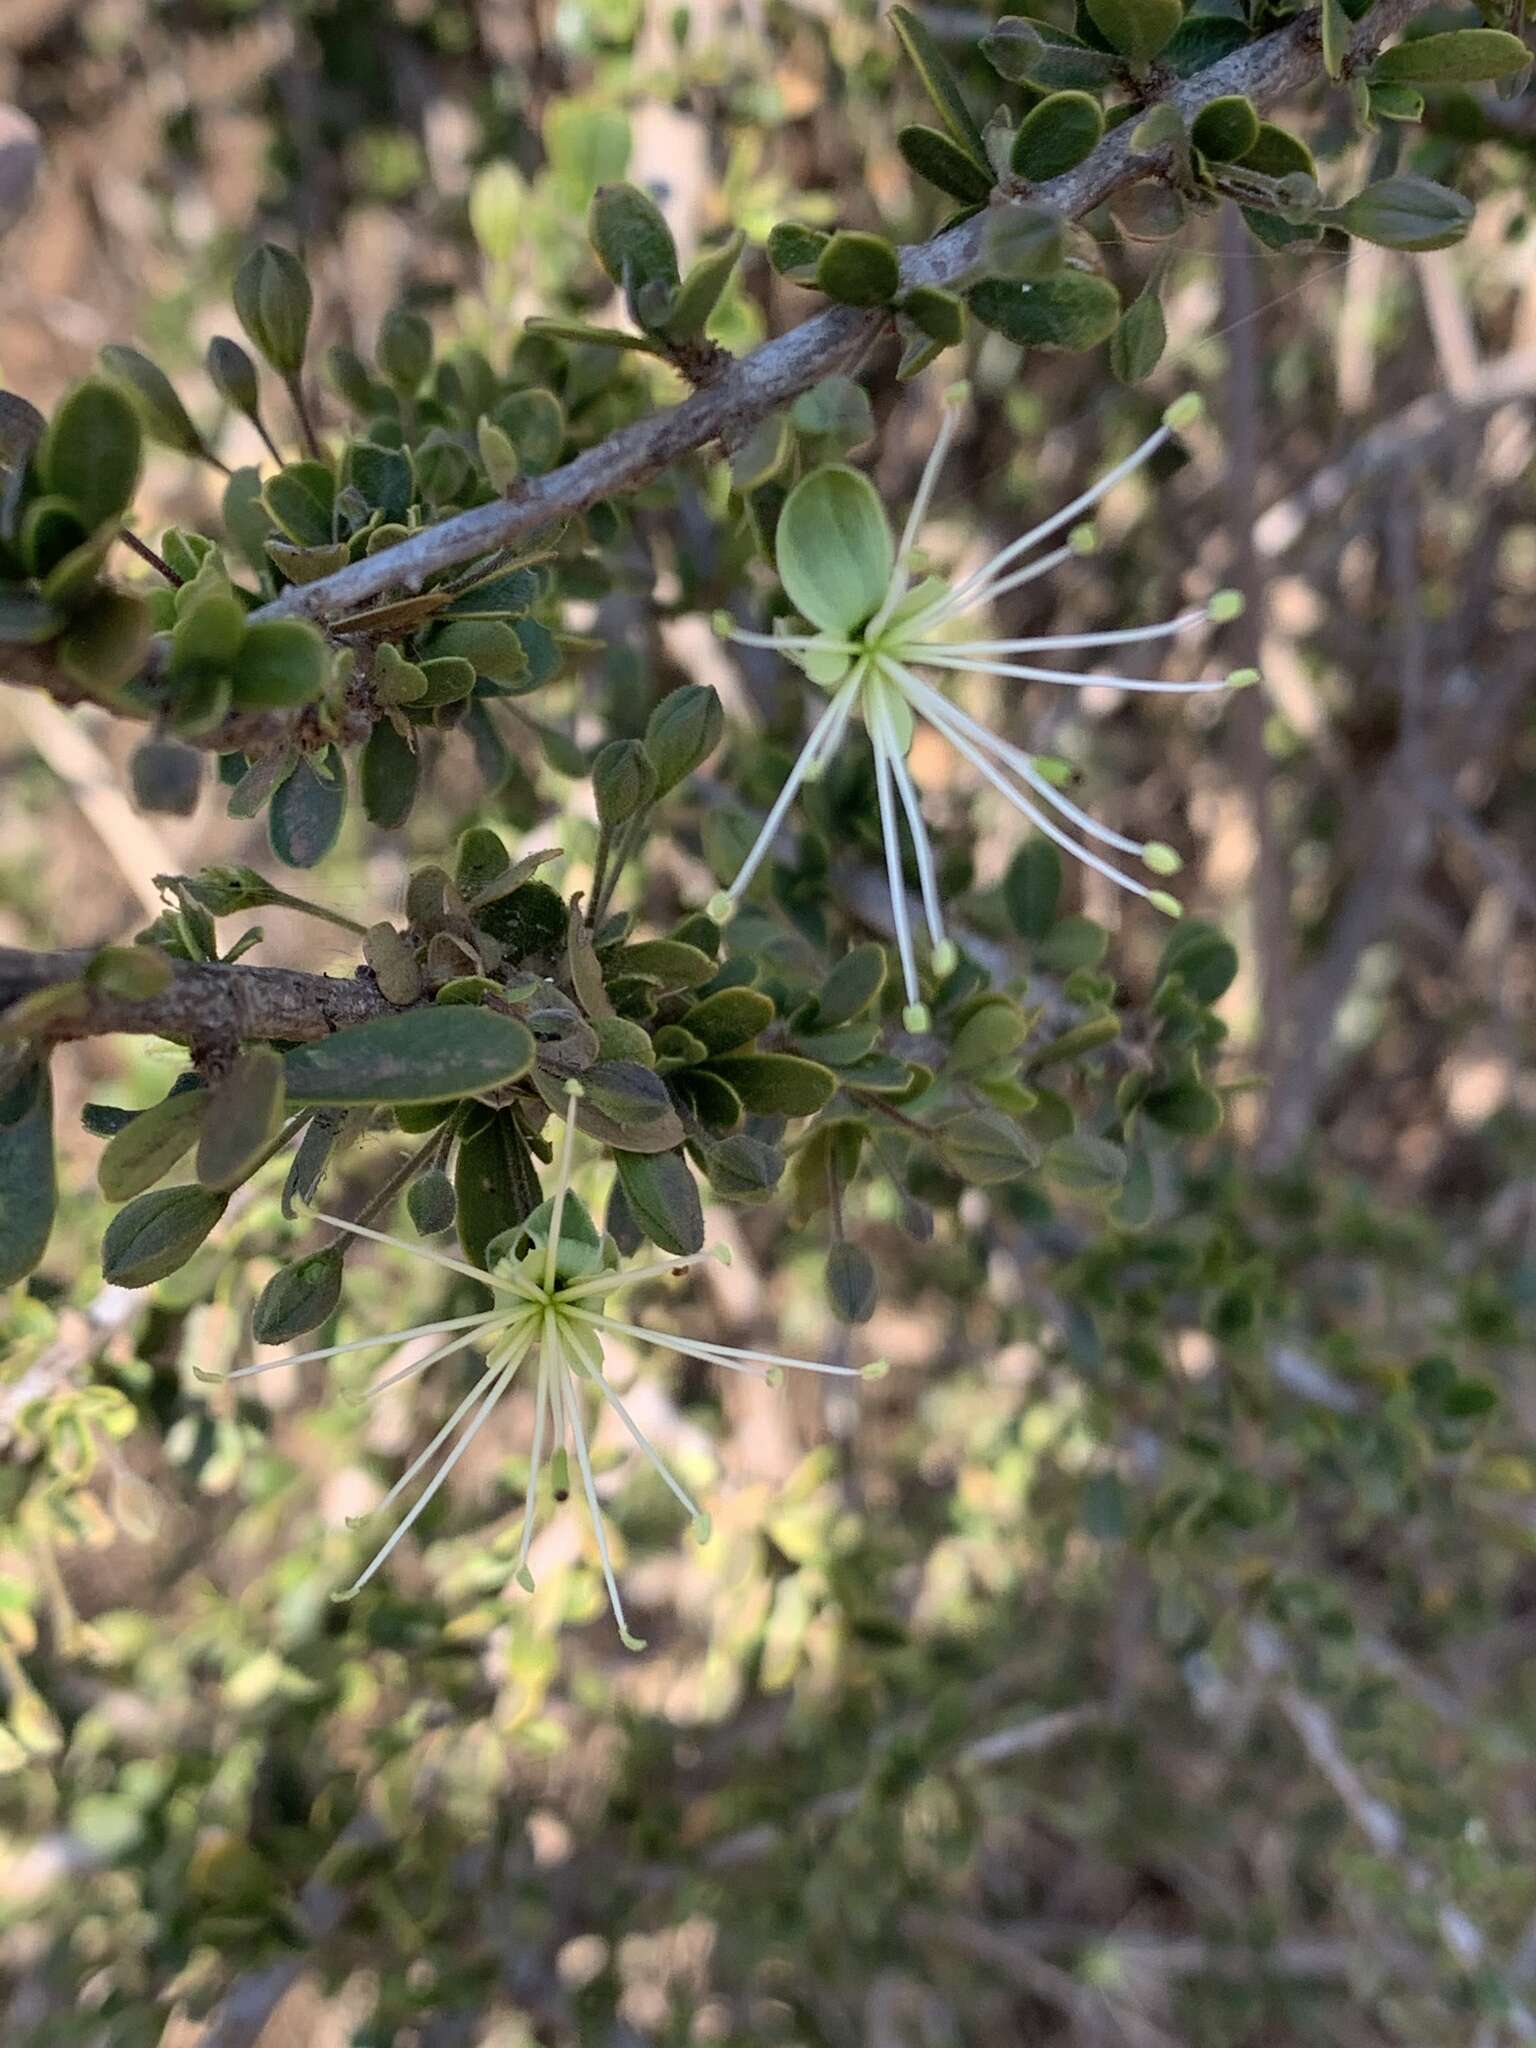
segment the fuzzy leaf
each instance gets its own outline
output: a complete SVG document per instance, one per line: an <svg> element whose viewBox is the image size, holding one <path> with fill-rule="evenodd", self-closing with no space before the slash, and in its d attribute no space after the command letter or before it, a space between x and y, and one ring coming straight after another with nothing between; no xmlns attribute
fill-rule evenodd
<svg viewBox="0 0 1536 2048"><path fill-rule="evenodd" d="M36 455L37 472L45 490L70 502L89 532L119 516L132 500L140 470L142 435L137 412L119 388L97 377L81 383L62 400L51 420Z"/></svg>
<svg viewBox="0 0 1536 2048"><path fill-rule="evenodd" d="M289 867L306 868L315 867L336 844L348 799L345 771L339 750L331 746L324 757L325 773L321 772L310 756L303 756L273 794L268 815L269 840L274 854Z"/></svg>
<svg viewBox="0 0 1536 2048"><path fill-rule="evenodd" d="M1037 183L1052 179L1077 166L1096 146L1104 132L1103 114L1097 100L1080 90L1050 93L1026 114L1014 137L1010 157L1011 168L1017 176Z"/></svg>
<svg viewBox="0 0 1536 2048"><path fill-rule="evenodd" d="M334 1312L340 1300L344 1269L341 1249L332 1245L281 1267L267 1282L255 1304L252 1323L254 1339L262 1345L279 1344L320 1327Z"/></svg>
<svg viewBox="0 0 1536 2048"><path fill-rule="evenodd" d="M888 304L900 287L900 271L895 247L883 237L860 231L840 230L833 235L819 257L816 270L816 285L831 298L852 306L870 307Z"/></svg>
<svg viewBox="0 0 1536 2048"><path fill-rule="evenodd" d="M374 1018L315 1042L293 1047L285 1056L287 1096L292 1103L371 1104L410 1104L448 1101L505 1086L527 1072L536 1051L532 1034L519 1021L480 1007L441 1005Z"/></svg>
<svg viewBox="0 0 1536 2048"><path fill-rule="evenodd" d="M749 1113L793 1118L812 1115L830 1100L838 1083L831 1070L815 1062L786 1053L735 1053L710 1060L709 1071L733 1090Z"/></svg>
<svg viewBox="0 0 1536 2048"><path fill-rule="evenodd" d="M103 1276L111 1284L134 1288L145 1287L179 1269L191 1258L223 1215L229 1197L192 1184L144 1192L116 1214L107 1228L102 1245Z"/></svg>
<svg viewBox="0 0 1536 2048"><path fill-rule="evenodd" d="M56 1173L52 1126L52 1094L46 1062L15 1058L0 1065L0 1289L25 1278L42 1259L51 1231L56 1203Z"/></svg>
<svg viewBox="0 0 1536 2048"><path fill-rule="evenodd" d="M970 153L951 140L947 134L921 124L913 124L902 128L897 135L898 146L909 167L917 174L963 204L974 205L984 203L990 194L992 180L976 163Z"/></svg>
<svg viewBox="0 0 1536 2048"><path fill-rule="evenodd" d="M1020 346L1076 352L1088 350L1108 338L1119 321L1120 305L1118 293L1108 279L1072 270L1027 286L989 278L971 289L967 300L976 316Z"/></svg>
<svg viewBox="0 0 1536 2048"><path fill-rule="evenodd" d="M209 1092L202 1122L196 1168L198 1182L205 1187L227 1191L238 1185L256 1166L281 1129L285 1104L283 1056L270 1046L253 1046L245 1048Z"/></svg>
<svg viewBox="0 0 1536 2048"><path fill-rule="evenodd" d="M704 1239L704 1224L697 1186L680 1150L644 1155L618 1150L613 1155L619 1183L632 1218L649 1239L664 1251L684 1256L702 1249Z"/></svg>
<svg viewBox="0 0 1536 2048"><path fill-rule="evenodd" d="M203 1089L187 1089L176 1092L138 1114L109 1140L98 1161L97 1178L102 1193L110 1202L121 1203L151 1187L183 1157L195 1141L208 1096Z"/></svg>

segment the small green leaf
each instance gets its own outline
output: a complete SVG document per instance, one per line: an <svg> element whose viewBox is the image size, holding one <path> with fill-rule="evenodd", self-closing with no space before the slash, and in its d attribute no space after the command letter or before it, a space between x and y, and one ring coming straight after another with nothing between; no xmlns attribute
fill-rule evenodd
<svg viewBox="0 0 1536 2048"><path fill-rule="evenodd" d="M934 1131L934 1137L952 1170L971 1185L987 1186L1013 1179L1038 1165L1041 1151L1033 1138L1009 1117L993 1110L973 1110L950 1119Z"/></svg>
<svg viewBox="0 0 1536 2048"><path fill-rule="evenodd" d="M816 1028L825 1029L848 1023L865 1011L878 997L886 981L887 961L883 947L871 942L856 947L842 957L830 972L817 997Z"/></svg>
<svg viewBox="0 0 1536 2048"><path fill-rule="evenodd" d="M540 1202L540 1188L530 1152L515 1113L509 1110L479 1112L466 1125L457 1150L454 1182L456 1219L460 1244L467 1260L483 1268L488 1247L497 1237L521 1224ZM463 1015L486 1014L467 1011Z"/></svg>
<svg viewBox="0 0 1536 2048"><path fill-rule="evenodd" d="M14 1058L0 1062L0 1289L24 1279L42 1259L51 1231L56 1205L56 1173L52 1125L52 1094L46 1062Z"/></svg>
<svg viewBox="0 0 1536 2048"><path fill-rule="evenodd" d="M888 17L953 141L973 159L979 172L986 174L987 158L983 135L968 107L950 65L924 21L908 7L901 5L891 7Z"/></svg>
<svg viewBox="0 0 1536 2048"><path fill-rule="evenodd" d="M1190 132L1192 144L1209 160L1223 162L1244 158L1258 141L1260 125L1258 114L1251 100L1242 95L1227 95L1208 102L1194 119Z"/></svg>
<svg viewBox="0 0 1536 2048"><path fill-rule="evenodd" d="M341 1248L332 1245L281 1267L266 1284L253 1307L252 1334L260 1345L276 1345L316 1329L334 1313L341 1295L344 1268Z"/></svg>
<svg viewBox="0 0 1536 2048"><path fill-rule="evenodd" d="M653 940L627 945L615 957L613 970L622 975L637 975L655 982L660 988L670 991L692 989L711 979L716 971L716 962L699 948L674 940Z"/></svg>
<svg viewBox="0 0 1536 2048"><path fill-rule="evenodd" d="M1124 1180L1127 1169L1126 1155L1120 1147L1106 1140L1082 1133L1073 1133L1056 1139L1045 1149L1044 1164L1046 1172L1059 1185L1074 1193L1096 1196L1113 1194Z"/></svg>
<svg viewBox="0 0 1536 2048"><path fill-rule="evenodd" d="M345 771L339 750L331 746L323 758L323 772L311 756L303 756L272 796L268 816L268 834L273 853L286 864L298 868L311 868L320 862L336 843L346 806L347 790Z"/></svg>
<svg viewBox="0 0 1536 2048"><path fill-rule="evenodd" d="M1030 285L987 279L970 290L967 300L976 316L1018 346L1078 352L1092 348L1112 335L1120 316L1120 296L1108 280L1092 274L1072 271Z"/></svg>
<svg viewBox="0 0 1536 2048"><path fill-rule="evenodd" d="M900 269L895 247L883 237L862 231L840 230L833 235L819 257L816 270L817 288L839 302L858 307L870 307L888 304L900 288Z"/></svg>
<svg viewBox="0 0 1536 2048"><path fill-rule="evenodd" d="M480 1094L519 1079L531 1066L536 1048L532 1035L522 1023L484 1008L450 1004L386 1015L289 1050L285 1057L288 1100L295 1103L370 1104L411 1104L439 1102Z"/></svg>
<svg viewBox="0 0 1536 2048"><path fill-rule="evenodd" d="M1177 974L1192 997L1202 1004L1214 1003L1224 994L1238 974L1239 962L1235 946L1217 927L1201 919L1182 919L1168 938L1159 963L1159 980Z"/></svg>
<svg viewBox="0 0 1536 2048"><path fill-rule="evenodd" d="M902 315L916 325L924 335L942 348L955 346L962 340L964 332L964 305L958 295L946 289L933 286L919 286L905 294L901 303Z"/></svg>
<svg viewBox="0 0 1536 2048"><path fill-rule="evenodd" d="M1150 283L1123 313L1110 342L1110 362L1113 375L1123 384L1133 384L1144 380L1155 368L1166 346L1167 329L1155 281Z"/></svg>
<svg viewBox="0 0 1536 2048"><path fill-rule="evenodd" d="M902 127L897 136L898 146L906 162L915 173L962 203L972 205L984 203L989 197L992 181L968 152L938 130L919 124Z"/></svg>
<svg viewBox="0 0 1536 2048"><path fill-rule="evenodd" d="M894 546L883 505L868 477L844 465L834 465L811 472L790 494L780 515L775 542L778 571L792 604L813 626L838 635L849 635L869 619L887 594L894 562Z"/></svg>
<svg viewBox="0 0 1536 2048"><path fill-rule="evenodd" d="M243 707L289 707L307 703L317 697L330 677L331 659L326 640L316 628L298 619L260 620L246 626L231 671L231 692L234 703Z"/></svg>
<svg viewBox="0 0 1536 2048"><path fill-rule="evenodd" d="M776 224L769 234L766 247L769 262L775 271L797 282L808 283L813 280L821 253L831 238L827 231L790 221Z"/></svg>
<svg viewBox="0 0 1536 2048"><path fill-rule="evenodd" d="M761 992L746 988L728 988L706 997L687 1012L684 1022L685 1030L702 1044L710 1058L737 1050L749 1043L772 1022L775 1012L771 998Z"/></svg>
<svg viewBox="0 0 1536 2048"><path fill-rule="evenodd" d="M62 400L51 420L36 455L37 471L45 491L69 501L88 532L118 517L131 502L139 475L143 439L138 416L132 404L116 386L99 377L82 382Z"/></svg>
<svg viewBox="0 0 1536 2048"><path fill-rule="evenodd" d="M1438 87L1495 80L1517 75L1532 62L1532 53L1518 36L1495 28L1466 28L1415 36L1378 55L1367 74L1370 84L1395 83Z"/></svg>
<svg viewBox="0 0 1536 2048"><path fill-rule="evenodd" d="M1085 92L1069 91L1049 94L1026 114L1015 135L1010 154L1010 165L1016 176L1040 183L1066 173L1090 154L1104 133L1104 119L1098 101Z"/></svg>
<svg viewBox="0 0 1536 2048"><path fill-rule="evenodd" d="M1339 0L1319 0L1322 48L1326 75L1336 81L1342 77L1354 26Z"/></svg>
<svg viewBox="0 0 1536 2048"><path fill-rule="evenodd" d="M670 339L687 340L702 335L734 272L745 244L745 232L738 229L720 246L701 255L691 267L675 293L672 311L666 327Z"/></svg>
<svg viewBox="0 0 1536 2048"><path fill-rule="evenodd" d="M104 373L123 390L138 413L145 432L151 440L193 458L206 458L208 451L205 443L165 373L139 350L120 344L108 344L99 353Z"/></svg>
<svg viewBox="0 0 1536 2048"><path fill-rule="evenodd" d="M283 1056L270 1046L247 1046L209 1091L201 1126L196 1168L198 1182L204 1187L226 1191L235 1188L260 1162L281 1130L285 1101Z"/></svg>
<svg viewBox="0 0 1536 2048"><path fill-rule="evenodd" d="M137 1115L109 1140L98 1161L97 1178L102 1193L110 1202L122 1203L152 1186L181 1159L195 1142L207 1097L203 1089L187 1089L176 1092Z"/></svg>
<svg viewBox="0 0 1536 2048"><path fill-rule="evenodd" d="M1003 16L996 21L980 43L981 53L1002 78L1011 83L1024 83L1044 57L1045 45L1039 24L1020 16Z"/></svg>
<svg viewBox="0 0 1536 2048"><path fill-rule="evenodd" d="M1057 920L1039 943L1037 957L1040 965L1049 972L1064 975L1097 965L1107 951L1109 935L1103 926L1085 917L1072 915Z"/></svg>
<svg viewBox="0 0 1536 2048"><path fill-rule="evenodd" d="M313 301L312 289L302 264L290 252L272 244L263 244L251 252L239 267L233 282L232 296L240 322L255 347L275 370L287 377L295 376L302 368Z"/></svg>
<svg viewBox="0 0 1536 2048"><path fill-rule="evenodd" d="M1416 174L1398 174L1375 183L1325 217L1332 223L1361 238L1394 249L1417 252L1450 247L1464 237L1473 217L1473 203L1462 195Z"/></svg>
<svg viewBox="0 0 1536 2048"><path fill-rule="evenodd" d="M1183 21L1182 0L1082 0L1088 16L1111 47L1129 59L1134 66L1144 65L1167 45Z"/></svg>
<svg viewBox="0 0 1536 2048"><path fill-rule="evenodd" d="M828 1299L835 1316L844 1324L857 1325L867 1322L873 1314L878 1301L878 1289L875 1267L867 1252L846 1240L840 1240L830 1248L826 1264L825 1281Z"/></svg>
<svg viewBox="0 0 1536 2048"><path fill-rule="evenodd" d="M643 1155L619 1150L613 1154L619 1185L634 1221L651 1241L663 1250L683 1257L703 1248L704 1224L697 1186L680 1150Z"/></svg>
<svg viewBox="0 0 1536 2048"><path fill-rule="evenodd" d="M435 1166L419 1174L409 1183L406 1196L407 1208L415 1228L423 1236L437 1235L451 1227L456 1220L457 1204L453 1183L445 1172Z"/></svg>
<svg viewBox="0 0 1536 2048"><path fill-rule="evenodd" d="M190 1259L225 1212L228 1197L192 1184L144 1192L116 1214L107 1228L102 1245L103 1276L110 1284L134 1288L145 1287L179 1269Z"/></svg>
<svg viewBox="0 0 1536 2048"><path fill-rule="evenodd" d="M370 822L384 829L399 829L410 815L419 787L421 768L419 755L388 719L381 719L372 729L362 751L359 776L364 812Z"/></svg>
<svg viewBox="0 0 1536 2048"><path fill-rule="evenodd" d="M1060 271L1066 251L1066 220L1059 210L1045 201L1013 201L990 208L983 218L979 264L990 278L1010 281L1016 284L1029 283Z"/></svg>
<svg viewBox="0 0 1536 2048"><path fill-rule="evenodd" d="M732 1089L749 1113L791 1118L811 1115L825 1105L836 1091L837 1079L829 1068L793 1054L775 1053L743 1053L712 1058L708 1070Z"/></svg>
<svg viewBox="0 0 1536 2048"><path fill-rule="evenodd" d="M668 292L680 282L677 253L670 229L655 202L642 189L628 182L600 186L594 195L588 213L588 233L602 266L612 281L624 289L633 309L646 286L658 286Z"/></svg>

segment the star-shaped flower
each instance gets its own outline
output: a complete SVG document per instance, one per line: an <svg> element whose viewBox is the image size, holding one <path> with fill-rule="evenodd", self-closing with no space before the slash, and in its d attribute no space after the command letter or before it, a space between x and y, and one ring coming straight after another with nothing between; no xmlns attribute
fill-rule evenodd
<svg viewBox="0 0 1536 2048"><path fill-rule="evenodd" d="M1200 400L1190 394L1169 407L1156 431L1083 493L952 586L934 575L914 581L919 534L966 395L962 385L946 395L946 413L897 546L875 488L864 474L844 465L825 466L800 481L784 504L777 529L776 560L784 590L811 630L752 634L720 622L729 638L785 652L829 697L732 885L710 900L710 916L725 921L761 865L800 786L825 770L856 713L863 721L872 747L895 935L907 999L903 1022L913 1031L927 1028L902 874L898 805L913 843L934 975L947 975L958 957L946 931L934 858L907 760L917 715L924 717L980 776L1040 831L1089 866L1176 917L1178 900L1116 866L1082 842L1087 838L1139 860L1155 876L1171 876L1182 864L1175 850L1160 841L1138 842L1099 823L1064 795L1043 762L991 731L916 672L919 667L1073 686L1099 684L1148 693L1212 693L1258 680L1252 669L1190 683L1071 671L1019 661L1019 655L1097 650L1171 637L1205 621L1228 621L1241 611L1240 595L1230 590L1157 625L1076 634L1006 639L949 637L957 621L1094 547L1092 527L1073 523L1200 413ZM1065 528L1066 541L1020 566L1016 565Z"/></svg>
<svg viewBox="0 0 1536 2048"><path fill-rule="evenodd" d="M708 1257L729 1261L723 1244L690 1256L671 1257L624 1269L612 1239L600 1234L571 1186L580 1084L570 1080L554 1193L520 1225L490 1244L485 1271L422 1245L318 1211L318 1220L354 1235L383 1244L490 1287L497 1298L490 1309L243 1367L228 1375L231 1381L429 1335L448 1340L368 1390L370 1399L471 1345L485 1348L482 1374L373 1512L389 1510L452 1443L412 1505L353 1584L336 1598L351 1599L371 1580L433 1499L524 1366L536 1373L530 1469L516 1571L519 1583L532 1590L528 1560L534 1532L538 1483L547 1457L556 1501L568 1497L572 1452L591 1519L611 1608L626 1648L645 1648L628 1628L610 1555L590 1456L588 1411L606 1402L685 1510L700 1541L708 1538L709 1520L660 1457L603 1371L603 1336L659 1345L708 1364L777 1382L787 1368L845 1377L877 1378L887 1369L881 1360L858 1368L799 1359L650 1330L608 1314L605 1302L638 1282L682 1271Z"/></svg>

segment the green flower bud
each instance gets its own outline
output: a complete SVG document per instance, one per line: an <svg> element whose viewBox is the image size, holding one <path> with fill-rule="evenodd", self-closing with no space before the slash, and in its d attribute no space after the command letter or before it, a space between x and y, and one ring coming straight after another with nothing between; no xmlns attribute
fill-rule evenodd
<svg viewBox="0 0 1536 2048"><path fill-rule="evenodd" d="M265 242L247 256L235 276L232 295L240 323L261 356L283 377L295 377L302 368L313 302L312 289L302 264L288 250Z"/></svg>
<svg viewBox="0 0 1536 2048"><path fill-rule="evenodd" d="M111 343L99 351L102 370L132 401L148 438L187 456L206 458L209 450L168 378L151 359L129 346Z"/></svg>
<svg viewBox="0 0 1536 2048"><path fill-rule="evenodd" d="M408 396L417 390L431 366L433 345L431 327L421 315L404 308L397 308L386 315L381 325L377 348L378 361L385 378L399 395Z"/></svg>
<svg viewBox="0 0 1536 2048"><path fill-rule="evenodd" d="M717 693L709 686L686 685L670 693L654 710L647 725L644 748L656 778L656 797L669 793L711 753L719 741L723 727L723 714Z"/></svg>
<svg viewBox="0 0 1536 2048"><path fill-rule="evenodd" d="M232 338L217 335L208 346L206 365L211 382L229 405L248 419L255 419L259 406L259 389L256 367L248 353Z"/></svg>
<svg viewBox="0 0 1536 2048"><path fill-rule="evenodd" d="M612 741L598 753L592 769L592 781L598 820L605 830L612 831L633 816L657 792L658 776L641 742L633 739Z"/></svg>

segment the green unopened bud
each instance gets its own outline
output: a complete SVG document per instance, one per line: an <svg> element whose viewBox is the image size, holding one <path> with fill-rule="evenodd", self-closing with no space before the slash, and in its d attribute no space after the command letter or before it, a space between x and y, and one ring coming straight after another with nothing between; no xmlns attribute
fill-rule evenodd
<svg viewBox="0 0 1536 2048"><path fill-rule="evenodd" d="M637 739L614 740L599 752L591 770L596 810L600 824L610 832L630 819L656 792L658 777L644 746Z"/></svg>
<svg viewBox="0 0 1536 2048"><path fill-rule="evenodd" d="M227 403L246 418L255 420L259 408L259 384L255 363L245 349L230 337L215 336L207 349L206 366L210 380Z"/></svg>
<svg viewBox="0 0 1536 2048"><path fill-rule="evenodd" d="M295 377L302 368L313 302L312 290L303 265L288 250L266 242L249 254L235 275L232 294L239 321L260 355L283 377Z"/></svg>
<svg viewBox="0 0 1536 2048"><path fill-rule="evenodd" d="M1242 593L1234 589L1222 589L1213 594L1206 607L1207 618L1214 623L1225 623L1240 617L1245 607L1245 600Z"/></svg>
<svg viewBox="0 0 1536 2048"><path fill-rule="evenodd" d="M153 361L134 348L113 343L100 349L101 368L131 400L149 439L186 455L206 459L208 449L168 378Z"/></svg>
<svg viewBox="0 0 1536 2048"><path fill-rule="evenodd" d="M397 308L385 316L378 336L377 359L385 378L399 395L408 397L416 391L430 368L432 359L432 331L424 317L407 309Z"/></svg>
<svg viewBox="0 0 1536 2048"><path fill-rule="evenodd" d="M1182 858L1173 847L1161 842L1149 842L1143 849L1141 857L1145 865L1155 873L1171 877L1180 872L1183 866Z"/></svg>
<svg viewBox="0 0 1536 2048"><path fill-rule="evenodd" d="M656 796L665 796L705 760L719 742L723 727L723 714L719 699L712 686L686 685L670 693L652 712L645 734L645 750L656 776Z"/></svg>
<svg viewBox="0 0 1536 2048"><path fill-rule="evenodd" d="M334 389L354 411L366 413L376 409L375 384L364 361L356 351L342 344L335 344L327 351L326 362L327 376Z"/></svg>

